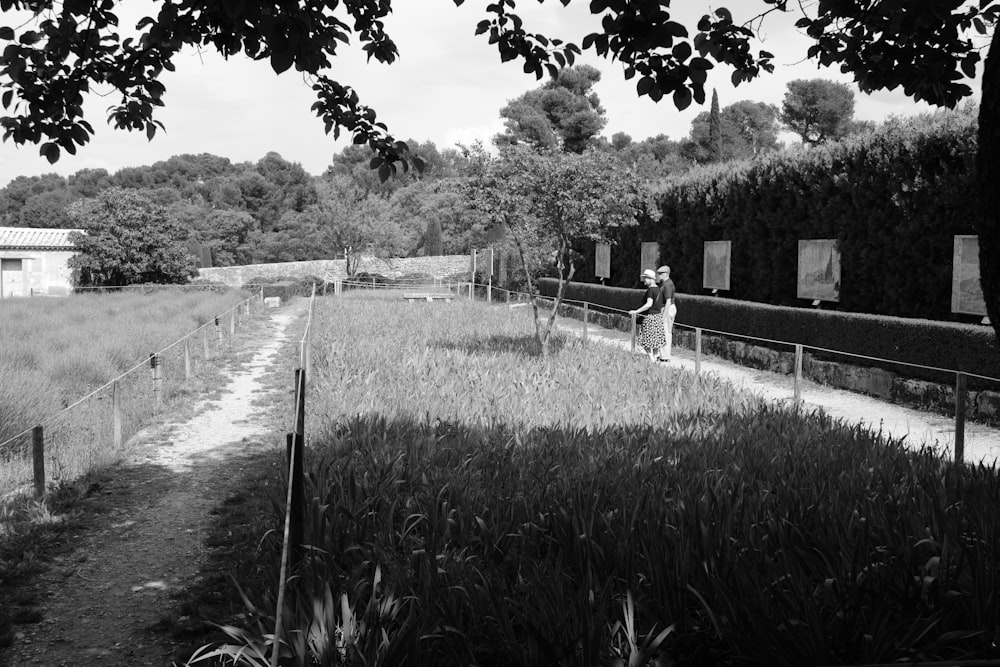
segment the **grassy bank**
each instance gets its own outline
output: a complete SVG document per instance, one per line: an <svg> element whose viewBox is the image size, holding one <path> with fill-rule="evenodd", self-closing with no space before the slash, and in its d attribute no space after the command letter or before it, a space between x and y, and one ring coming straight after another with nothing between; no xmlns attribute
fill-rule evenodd
<svg viewBox="0 0 1000 667"><path fill-rule="evenodd" d="M306 420L308 439L305 551L286 606L287 654L310 664L449 665L807 665L911 662L993 656L997 613L1000 486L995 468L953 466L929 451L911 451L866 430L761 402L713 379L652 367L635 356L561 339L549 361L537 356L526 312L473 304L411 304L343 298L323 300L318 310ZM239 664L262 664L272 626L276 587L258 585L247 592L255 606L247 626L229 629L232 642L215 653ZM275 517L254 534L258 571L278 571L280 524L281 498L275 497Z"/></svg>
<svg viewBox="0 0 1000 667"><path fill-rule="evenodd" d="M67 405L135 365L244 299L243 293L161 291L151 294L95 294L56 299L0 300L0 443L34 424L46 421L48 495L42 502L14 492L30 481L31 461L22 438L0 449L0 601L0 649L10 643L15 625L37 621L37 602L28 585L50 559L69 553L79 532L100 524L106 503L99 491L106 481L105 467L127 455L127 438L159 415L188 407L191 399L215 390L225 377L219 371L233 356L225 343L220 350L217 338L210 341L211 360L206 359L200 338L192 350L193 378L183 381L182 346L165 353L167 375L161 405L151 407L148 366L121 383L122 435L126 446L118 450L110 446L110 394L101 394L52 420Z"/></svg>
<svg viewBox="0 0 1000 667"><path fill-rule="evenodd" d="M192 292L175 290L146 293L87 294L57 299L9 299L0 301L0 384L0 444L44 421L50 424L46 431L48 474L55 479L71 480L120 457L123 452L113 451L110 413L113 396L110 389L61 415L62 410L90 392L145 361L150 356L236 305L248 295L242 293ZM127 440L157 407L151 403L151 375L147 367L129 375L120 383L123 439ZM30 481L29 434L0 447L0 496ZM183 346L170 349L164 357L166 378L159 408L164 410L176 396L191 390L178 380L183 379ZM189 351L194 362L204 362L204 340L192 339ZM210 354L219 350L215 331L209 333ZM228 318L221 327L228 333Z"/></svg>

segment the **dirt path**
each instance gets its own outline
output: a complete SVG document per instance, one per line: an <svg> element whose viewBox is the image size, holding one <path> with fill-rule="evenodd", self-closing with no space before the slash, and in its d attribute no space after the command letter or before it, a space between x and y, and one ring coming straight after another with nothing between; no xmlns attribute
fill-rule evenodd
<svg viewBox="0 0 1000 667"><path fill-rule="evenodd" d="M239 473L240 458L251 451L278 446L271 433L285 425L270 423L274 416L253 406L264 375L274 363L279 348L288 340L290 325L304 314L304 301L270 313L270 322L246 342L256 354L233 375L218 397L198 405L194 418L164 425L141 437L134 457L112 474L112 481L100 489L110 505L109 515L97 530L85 532L71 553L62 557L34 584L44 618L33 626L18 626L13 644L2 656L9 666L169 665L181 646L167 634L149 631L162 619L176 617L176 594L198 583L199 571L208 554L204 542L212 511L224 498L226 486L219 481Z"/></svg>

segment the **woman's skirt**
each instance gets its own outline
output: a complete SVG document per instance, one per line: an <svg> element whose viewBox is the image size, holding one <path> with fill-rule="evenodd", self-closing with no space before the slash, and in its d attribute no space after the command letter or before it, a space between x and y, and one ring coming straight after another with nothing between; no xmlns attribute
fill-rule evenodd
<svg viewBox="0 0 1000 667"><path fill-rule="evenodd" d="M666 345L666 341L662 314L656 313L645 317L638 334L638 342L644 349L649 350L658 349Z"/></svg>

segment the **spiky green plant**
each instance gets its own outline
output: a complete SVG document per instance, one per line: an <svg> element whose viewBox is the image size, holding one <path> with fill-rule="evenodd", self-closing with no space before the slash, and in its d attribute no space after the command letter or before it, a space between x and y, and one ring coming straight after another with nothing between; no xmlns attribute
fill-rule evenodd
<svg viewBox="0 0 1000 667"><path fill-rule="evenodd" d="M930 449L917 449L822 415L766 404L713 378L650 367L627 355L565 339L547 359L531 346L531 321L512 310L465 303L427 305L343 299L324 302L317 312L312 380L307 395L306 554L290 582L301 602L285 611L290 661L341 665L308 636L334 637L348 615L335 603L346 595L354 610L369 607L374 575L420 625L399 646L409 665L588 665L629 664L812 665L951 659L990 654L996 635L1000 490L995 467L955 467ZM271 589L249 594L255 601L274 598ZM390 664L369 651L366 664Z"/></svg>

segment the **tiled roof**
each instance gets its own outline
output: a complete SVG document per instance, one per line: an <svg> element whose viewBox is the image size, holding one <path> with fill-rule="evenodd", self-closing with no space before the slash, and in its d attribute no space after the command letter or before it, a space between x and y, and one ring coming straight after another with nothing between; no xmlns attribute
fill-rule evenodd
<svg viewBox="0 0 1000 667"><path fill-rule="evenodd" d="M0 249L38 249L69 250L75 248L68 238L70 232L83 230L30 228L16 227L0 227Z"/></svg>

